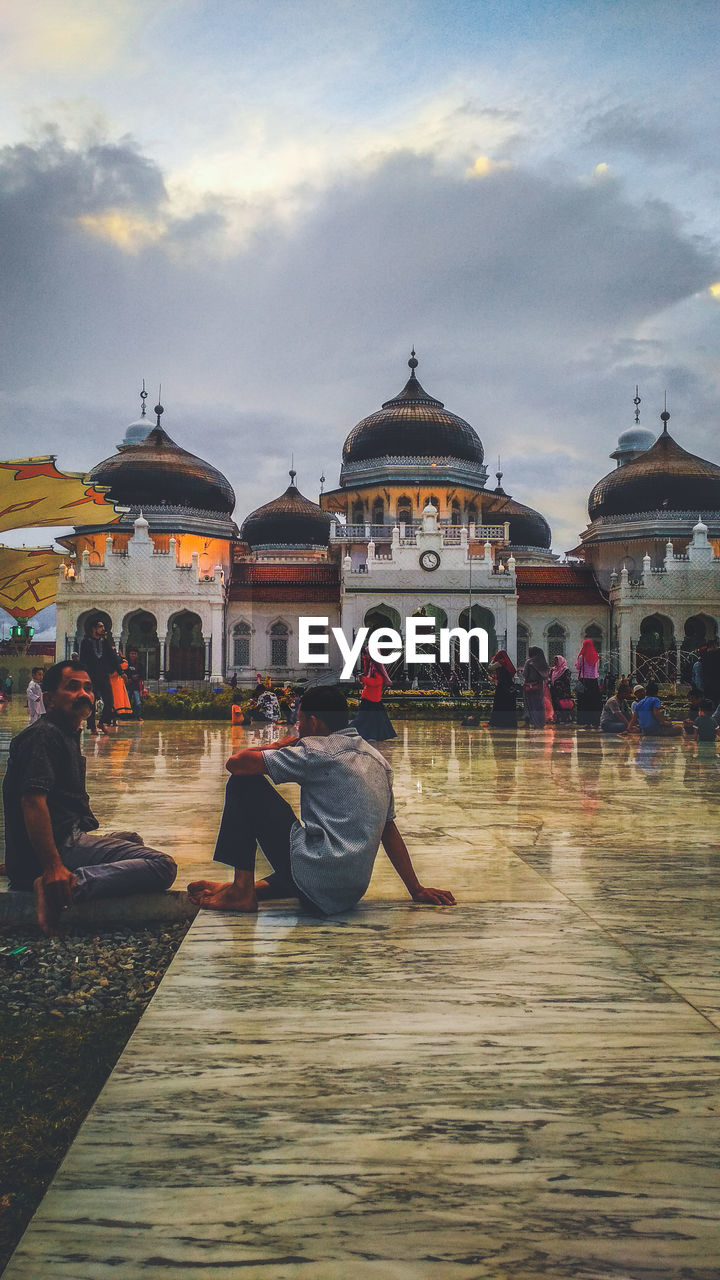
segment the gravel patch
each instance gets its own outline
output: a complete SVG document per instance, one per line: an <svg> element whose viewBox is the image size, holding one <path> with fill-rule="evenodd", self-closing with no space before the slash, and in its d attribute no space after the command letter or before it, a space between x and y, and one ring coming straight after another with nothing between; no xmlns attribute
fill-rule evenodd
<svg viewBox="0 0 720 1280"><path fill-rule="evenodd" d="M90 1014L140 1014L147 1005L189 926L188 920L158 928L116 929L95 937L85 933L71 933L59 938L46 938L33 929L14 928L0 935L0 1016L33 1013L48 1014L58 1019L75 1018Z"/></svg>

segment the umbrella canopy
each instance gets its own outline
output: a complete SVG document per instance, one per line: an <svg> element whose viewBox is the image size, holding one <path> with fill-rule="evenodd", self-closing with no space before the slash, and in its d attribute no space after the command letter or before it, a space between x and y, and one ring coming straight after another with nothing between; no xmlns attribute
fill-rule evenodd
<svg viewBox="0 0 720 1280"><path fill-rule="evenodd" d="M0 546L0 606L15 618L31 617L54 601L56 597L59 568L65 558L50 548L16 548Z"/></svg>
<svg viewBox="0 0 720 1280"><path fill-rule="evenodd" d="M108 487L93 485L83 473L70 472L64 473L57 469L54 455L0 462L0 531L29 527L73 525L105 525L120 518L120 513L107 498Z"/></svg>

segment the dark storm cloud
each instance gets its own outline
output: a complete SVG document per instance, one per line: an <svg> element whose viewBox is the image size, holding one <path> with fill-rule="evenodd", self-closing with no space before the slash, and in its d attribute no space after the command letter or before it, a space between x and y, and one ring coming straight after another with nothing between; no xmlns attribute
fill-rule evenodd
<svg viewBox="0 0 720 1280"><path fill-rule="evenodd" d="M691 135L685 125L674 119L670 124L666 113L660 118L654 118L644 112L638 104L629 101L592 116L587 122L584 133L586 142L598 146L635 152L649 158L675 157L687 148Z"/></svg>
<svg viewBox="0 0 720 1280"><path fill-rule="evenodd" d="M355 423L402 387L410 343L420 350L422 382L478 429L491 462L499 451L507 461L505 487L544 510L555 527L563 521L562 486L574 486L567 507L576 522L577 495L607 470L606 456L631 416L625 402L639 362L657 379L666 351L636 338L638 328L718 278L717 260L709 245L691 236L670 203L632 200L615 180L578 182L558 170L498 169L472 179L428 157L396 152L319 192L302 192L304 213L292 216L268 202L238 246L228 228L254 211L228 198L206 198L196 215L173 217L161 172L130 141L71 149L54 133L37 147L10 148L0 156L0 211L8 250L2 288L13 304L2 352L6 454L57 452L66 466L88 466L112 452L135 408L139 377L164 381L165 425L178 442L221 466L238 492L237 519L286 488L289 454L294 451L303 491L315 497L321 468L334 486L344 437ZM78 221L116 209L162 230L123 247ZM577 530L569 529L555 545L573 545Z"/></svg>

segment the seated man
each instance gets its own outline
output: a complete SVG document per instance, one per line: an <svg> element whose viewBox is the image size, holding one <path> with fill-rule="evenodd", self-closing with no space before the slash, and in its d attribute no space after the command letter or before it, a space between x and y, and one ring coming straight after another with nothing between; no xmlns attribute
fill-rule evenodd
<svg viewBox="0 0 720 1280"><path fill-rule="evenodd" d="M3 789L7 872L12 890L34 890L39 925L47 935L55 932L60 912L73 903L169 888L178 870L172 857L145 846L140 836L131 832L95 833L99 825L90 808L85 783L86 762L80 750L80 728L94 707L94 697L91 677L78 661L63 661L45 670L42 690L47 713L12 739Z"/></svg>
<svg viewBox="0 0 720 1280"><path fill-rule="evenodd" d="M380 841L414 901L445 906L455 902L452 893L420 885L406 848L395 824L391 769L382 755L349 726L346 698L336 686L315 686L303 694L298 714L299 737L289 736L264 749L243 749L226 762L230 777L214 858L235 868L233 882L198 881L188 887L191 899L202 907L242 912L256 912L259 899L297 897L312 914L329 915L351 909L363 896L369 884ZM297 820L292 809L262 775L277 783L299 782L302 823ZM253 880L257 843L274 870L267 880Z"/></svg>
<svg viewBox="0 0 720 1280"><path fill-rule="evenodd" d="M649 736L678 736L682 734L682 725L673 723L666 718L657 695L659 688L656 682L651 681L646 684L645 696L633 703L632 714L629 726L630 730L638 726L642 735Z"/></svg>

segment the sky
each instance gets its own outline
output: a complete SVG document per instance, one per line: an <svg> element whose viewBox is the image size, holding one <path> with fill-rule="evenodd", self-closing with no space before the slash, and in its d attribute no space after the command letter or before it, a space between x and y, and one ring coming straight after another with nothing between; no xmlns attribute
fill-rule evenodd
<svg viewBox="0 0 720 1280"><path fill-rule="evenodd" d="M84 471L111 454L138 413L140 381L147 379L151 405L162 382L163 426L178 443L222 468L237 492L236 521L284 490L293 454L300 489L316 500L321 472L336 486L343 440L355 424L402 388L413 343L423 386L479 432L493 484L499 454L505 490L547 516L559 554L577 545L591 486L615 464L607 457L633 419L635 386L640 385L642 425L656 429L667 390L671 432L684 447L719 463L720 334L718 6L704 0L363 0L30 0L0 9L0 364L0 446L3 459L53 453L62 468Z"/></svg>

